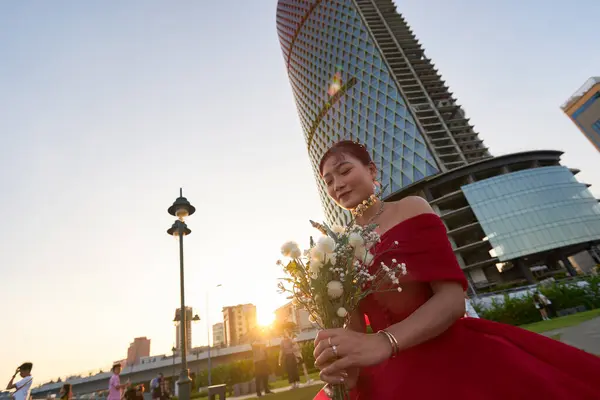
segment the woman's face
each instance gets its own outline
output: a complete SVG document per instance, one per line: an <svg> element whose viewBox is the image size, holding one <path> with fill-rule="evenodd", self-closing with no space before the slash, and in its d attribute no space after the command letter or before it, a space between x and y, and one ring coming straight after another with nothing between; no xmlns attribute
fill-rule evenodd
<svg viewBox="0 0 600 400"><path fill-rule="evenodd" d="M372 164L366 166L354 157L348 154L333 154L323 163L323 179L326 185L328 195L340 206L345 209L353 209L364 200L374 193L374 183L377 171L374 165Z"/></svg>

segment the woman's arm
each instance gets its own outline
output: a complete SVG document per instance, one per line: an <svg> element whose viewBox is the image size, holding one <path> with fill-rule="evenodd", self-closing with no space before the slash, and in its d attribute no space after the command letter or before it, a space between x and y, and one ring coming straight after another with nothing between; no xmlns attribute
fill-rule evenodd
<svg viewBox="0 0 600 400"><path fill-rule="evenodd" d="M430 299L406 319L385 329L394 336L398 342L399 347L398 351L402 351L432 339L445 332L452 324L465 315L465 305L463 289L459 282L444 282L440 281L430 283L434 294Z"/></svg>
<svg viewBox="0 0 600 400"><path fill-rule="evenodd" d="M278 361L278 365L282 366L283 352L283 348L280 343L280 348Z"/></svg>

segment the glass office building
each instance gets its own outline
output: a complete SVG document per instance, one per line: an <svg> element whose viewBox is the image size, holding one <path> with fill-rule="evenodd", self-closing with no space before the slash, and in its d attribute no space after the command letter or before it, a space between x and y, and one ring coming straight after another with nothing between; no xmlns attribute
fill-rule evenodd
<svg viewBox="0 0 600 400"><path fill-rule="evenodd" d="M600 259L597 254L588 254L600 244L600 206L589 190L587 185L576 180L575 175L579 172L560 165L561 151L539 150L504 155L484 160L426 178L391 195L389 200L397 200L410 195L417 195L427 199L446 227L449 239L458 261L474 290L493 290L498 284L519 282L528 283L562 273L575 274L580 272L588 273ZM585 265L575 259L587 259L592 261Z"/></svg>
<svg viewBox="0 0 600 400"><path fill-rule="evenodd" d="M571 245L600 239L600 205L585 184L578 182L569 169L561 165L541 168L531 169L503 175L466 185L461 188L469 204L493 248L493 252L501 262L524 256Z"/></svg>
<svg viewBox="0 0 600 400"><path fill-rule="evenodd" d="M489 156L459 107L401 16L397 13L391 1L316 0L279 0L277 8L277 28L289 77L304 133L307 147L326 216L329 221L345 222L343 213L327 196L325 187L318 173L318 164L324 152L334 143L342 139L357 140L369 149L374 161L381 168L381 182L390 194L425 177Z"/></svg>

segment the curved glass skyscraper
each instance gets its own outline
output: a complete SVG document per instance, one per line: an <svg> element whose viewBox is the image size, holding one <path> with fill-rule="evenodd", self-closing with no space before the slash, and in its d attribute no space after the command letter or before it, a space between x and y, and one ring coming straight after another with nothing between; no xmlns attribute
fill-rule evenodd
<svg viewBox="0 0 600 400"><path fill-rule="evenodd" d="M463 113L407 25L390 0L279 0L277 10L277 27L285 61L304 132L307 147L328 222L344 222L345 216L329 199L318 173L318 161L329 146L340 139L354 139L366 145L381 170L381 181L389 194L426 177L488 157L489 153L472 129Z"/></svg>

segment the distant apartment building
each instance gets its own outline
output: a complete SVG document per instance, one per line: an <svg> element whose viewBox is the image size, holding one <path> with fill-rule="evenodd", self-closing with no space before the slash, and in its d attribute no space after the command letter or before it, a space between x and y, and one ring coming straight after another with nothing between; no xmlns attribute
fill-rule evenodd
<svg viewBox="0 0 600 400"><path fill-rule="evenodd" d="M281 326L287 323L293 323L296 327L297 331L301 332L314 329L314 324L309 321L309 315L307 311L301 308L294 306L291 301L275 311L275 324Z"/></svg>
<svg viewBox="0 0 600 400"><path fill-rule="evenodd" d="M213 342L213 346L217 346L217 347L225 344L224 328L224 324L222 322L218 323L217 323L212 326Z"/></svg>
<svg viewBox="0 0 600 400"><path fill-rule="evenodd" d="M186 312L185 316L186 320L186 333L187 331L186 340L186 346L188 350L192 348L192 325L193 311L192 307L186 307ZM181 342L181 330L180 326L181 320L181 308L177 308L175 314L175 318L174 318L176 334L176 340L175 344L176 354L180 354Z"/></svg>
<svg viewBox="0 0 600 400"><path fill-rule="evenodd" d="M126 363L128 365L135 365L139 363L141 358L148 357L150 356L150 348L151 340L145 337L138 337L131 343L128 349Z"/></svg>
<svg viewBox="0 0 600 400"><path fill-rule="evenodd" d="M257 319L256 306L252 304L243 304L241 305L231 306L223 308L224 340L226 346L233 346L249 342L251 339L249 334L257 327Z"/></svg>
<svg viewBox="0 0 600 400"><path fill-rule="evenodd" d="M600 151L600 76L588 79L581 88L576 91L561 107L565 113L575 124L593 145Z"/></svg>

